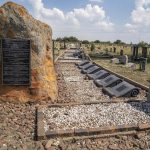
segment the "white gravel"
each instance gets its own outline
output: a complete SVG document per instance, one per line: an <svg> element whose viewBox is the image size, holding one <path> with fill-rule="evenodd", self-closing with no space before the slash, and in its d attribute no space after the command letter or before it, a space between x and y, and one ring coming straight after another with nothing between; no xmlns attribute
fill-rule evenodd
<svg viewBox="0 0 150 150"><path fill-rule="evenodd" d="M48 130L63 129L86 128L95 128L104 126L117 125L129 125L134 124L136 125L140 123L150 123L150 103L143 103L145 104L139 103L129 103L131 104L123 103L115 103L113 104L101 104L85 105L73 106L61 108L43 108L43 112L45 115L45 124L44 126L46 131ZM52 125L54 126L52 128L51 124Z"/></svg>

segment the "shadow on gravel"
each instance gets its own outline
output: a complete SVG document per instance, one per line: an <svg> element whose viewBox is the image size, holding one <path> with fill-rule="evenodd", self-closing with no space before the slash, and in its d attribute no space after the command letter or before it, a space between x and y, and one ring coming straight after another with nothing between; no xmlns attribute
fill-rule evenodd
<svg viewBox="0 0 150 150"><path fill-rule="evenodd" d="M143 112L147 115L150 116L150 102L145 101L143 102L129 102L128 105L129 103L132 107L141 112Z"/></svg>

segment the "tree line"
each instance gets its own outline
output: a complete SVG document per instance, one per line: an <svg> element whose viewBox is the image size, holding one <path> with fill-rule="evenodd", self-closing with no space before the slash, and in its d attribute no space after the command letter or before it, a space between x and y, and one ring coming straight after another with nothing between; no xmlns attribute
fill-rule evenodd
<svg viewBox="0 0 150 150"><path fill-rule="evenodd" d="M79 42L83 44L93 44L91 43L100 44L114 44L121 45L125 45L128 44L120 40L119 39L113 42L109 41L102 41L98 40L92 41L84 40L80 40L77 38L73 36L69 36L71 37L65 37L61 38L61 37L58 38L54 41L65 42ZM150 46L150 44L146 42L142 41L137 44L141 47L146 46ZM131 41L130 45L134 44L132 42Z"/></svg>

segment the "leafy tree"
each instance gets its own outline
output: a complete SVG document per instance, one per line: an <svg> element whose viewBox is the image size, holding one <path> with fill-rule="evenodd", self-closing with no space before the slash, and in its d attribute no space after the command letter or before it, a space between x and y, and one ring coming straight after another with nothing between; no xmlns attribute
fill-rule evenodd
<svg viewBox="0 0 150 150"><path fill-rule="evenodd" d="M95 40L94 43L102 43L98 40Z"/></svg>
<svg viewBox="0 0 150 150"><path fill-rule="evenodd" d="M84 40L83 39L82 44L88 44L91 43L87 40Z"/></svg>
<svg viewBox="0 0 150 150"><path fill-rule="evenodd" d="M119 44L117 45L122 44L126 44L120 40L116 40L114 43L115 44Z"/></svg>
<svg viewBox="0 0 150 150"><path fill-rule="evenodd" d="M60 41L69 42L79 42L79 41L76 37L70 36L71 37L66 37L60 38L60 37L56 39L56 41Z"/></svg>
<svg viewBox="0 0 150 150"><path fill-rule="evenodd" d="M56 41L63 41L63 39L59 37L59 38L56 39Z"/></svg>
<svg viewBox="0 0 150 150"><path fill-rule="evenodd" d="M139 47L143 47L148 46L148 43L147 43L143 41L139 42L138 45Z"/></svg>

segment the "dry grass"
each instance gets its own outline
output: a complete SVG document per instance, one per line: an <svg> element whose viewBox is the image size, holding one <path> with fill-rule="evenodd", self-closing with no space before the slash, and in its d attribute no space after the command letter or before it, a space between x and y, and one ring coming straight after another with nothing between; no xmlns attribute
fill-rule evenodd
<svg viewBox="0 0 150 150"><path fill-rule="evenodd" d="M131 68L127 68L125 65L119 64L114 64L110 63L110 60L102 59L97 59L99 60L94 60L96 63L102 66L107 68L108 69L113 71L117 73L127 77L131 79L144 85L149 86L149 82L148 81L146 81L150 79L150 62L147 66L146 72L142 72L138 70L139 69L139 65L137 64L137 70L133 71Z"/></svg>

